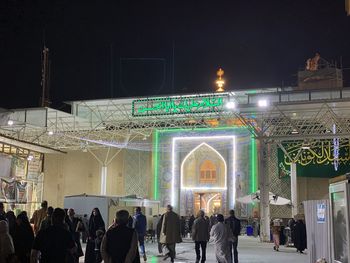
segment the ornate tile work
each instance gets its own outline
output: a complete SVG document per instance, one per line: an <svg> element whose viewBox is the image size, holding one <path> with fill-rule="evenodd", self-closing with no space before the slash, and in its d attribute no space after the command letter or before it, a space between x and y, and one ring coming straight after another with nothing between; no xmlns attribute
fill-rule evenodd
<svg viewBox="0 0 350 263"><path fill-rule="evenodd" d="M277 144L270 144L268 151L269 151L268 158L268 165L267 167L270 180L270 191L273 193L289 199L291 198L290 179L289 177L280 179L278 175L278 169L277 148ZM291 217L291 206L282 206L270 205L270 212L271 218L277 218L275 217L284 218Z"/></svg>
<svg viewBox="0 0 350 263"><path fill-rule="evenodd" d="M124 162L125 187L125 194L127 195L137 194L139 196L148 197L148 193L149 183L148 181L150 177L149 170L150 172L150 153L141 151L133 150L128 150L125 155Z"/></svg>

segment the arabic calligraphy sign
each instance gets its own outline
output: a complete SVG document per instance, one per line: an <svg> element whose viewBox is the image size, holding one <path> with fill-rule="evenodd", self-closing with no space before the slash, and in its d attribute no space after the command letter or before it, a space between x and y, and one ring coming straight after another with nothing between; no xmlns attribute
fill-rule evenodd
<svg viewBox="0 0 350 263"><path fill-rule="evenodd" d="M335 171L334 167L334 145L332 140L327 140L321 141L314 145L309 149L303 149L297 160L297 175L304 177L317 177L330 178L350 172L350 141L347 139L341 139L337 147L339 147L337 159L339 163L338 171ZM281 149L278 149L278 170L280 178L289 177L290 173L290 166L291 162ZM284 143L283 146L291 157L295 158L300 150L301 143L295 142L290 143Z"/></svg>
<svg viewBox="0 0 350 263"><path fill-rule="evenodd" d="M168 97L160 98L140 99L132 101L132 114L134 117L149 116L166 115L202 113L218 112L223 111L224 105L228 99L228 94L211 94L213 95L197 96L188 96Z"/></svg>

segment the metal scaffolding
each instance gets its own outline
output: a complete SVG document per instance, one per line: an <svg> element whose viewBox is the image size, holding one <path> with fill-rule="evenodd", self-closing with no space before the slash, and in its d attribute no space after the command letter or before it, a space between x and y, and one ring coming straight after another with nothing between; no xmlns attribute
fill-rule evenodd
<svg viewBox="0 0 350 263"><path fill-rule="evenodd" d="M309 141L323 139L350 137L350 89L323 91L275 91L270 89L251 92L236 92L227 93L228 99L236 102L236 107L232 109L221 109L206 113L190 113L175 115L133 117L132 112L132 99L113 99L69 102L72 108L71 114L50 108L41 108L12 110L0 113L0 134L11 138L59 150L76 150L86 146L94 148L98 147L123 145L124 141L131 136L141 139L150 136L155 129L159 130L173 128L183 128L194 129L204 127L246 126L257 139L264 139L267 143L296 140ZM258 102L263 99L269 102L267 106L259 107ZM332 128L335 124L336 132L332 132ZM212 94L199 94L203 96ZM12 124L7 124L10 119Z"/></svg>

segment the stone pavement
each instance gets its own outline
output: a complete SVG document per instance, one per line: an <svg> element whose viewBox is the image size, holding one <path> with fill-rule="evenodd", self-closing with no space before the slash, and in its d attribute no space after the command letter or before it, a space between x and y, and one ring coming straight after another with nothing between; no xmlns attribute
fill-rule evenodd
<svg viewBox="0 0 350 263"><path fill-rule="evenodd" d="M294 248L288 248L281 246L279 252L273 251L273 243L260 243L258 239L253 237L241 236L239 239L238 252L239 250L239 262L242 263L308 263L308 255L297 253ZM186 239L183 243L177 245L176 249L177 251L177 257L175 262L179 263L186 262L190 263L195 262L195 256L194 243L190 239ZM171 260L163 261L163 257L158 257L157 244L155 243L146 243L146 251L148 259L148 263L169 262ZM214 246L213 244L208 244L207 253L207 263L215 263ZM80 258L80 262L84 262L83 258Z"/></svg>

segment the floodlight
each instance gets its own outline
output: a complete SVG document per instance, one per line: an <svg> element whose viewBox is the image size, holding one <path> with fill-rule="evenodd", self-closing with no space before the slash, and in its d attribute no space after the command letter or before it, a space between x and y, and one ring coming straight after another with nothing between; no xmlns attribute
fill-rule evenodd
<svg viewBox="0 0 350 263"><path fill-rule="evenodd" d="M8 120L7 124L10 126L12 126L14 124L13 120Z"/></svg>
<svg viewBox="0 0 350 263"><path fill-rule="evenodd" d="M233 101L228 101L225 106L226 106L227 109L235 109L236 107L236 103Z"/></svg>
<svg viewBox="0 0 350 263"><path fill-rule="evenodd" d="M298 130L294 129L293 129L291 133L294 134L298 134L299 133Z"/></svg>
<svg viewBox="0 0 350 263"><path fill-rule="evenodd" d="M268 105L268 101L265 99L260 99L258 102L258 106L261 107L267 107Z"/></svg>

